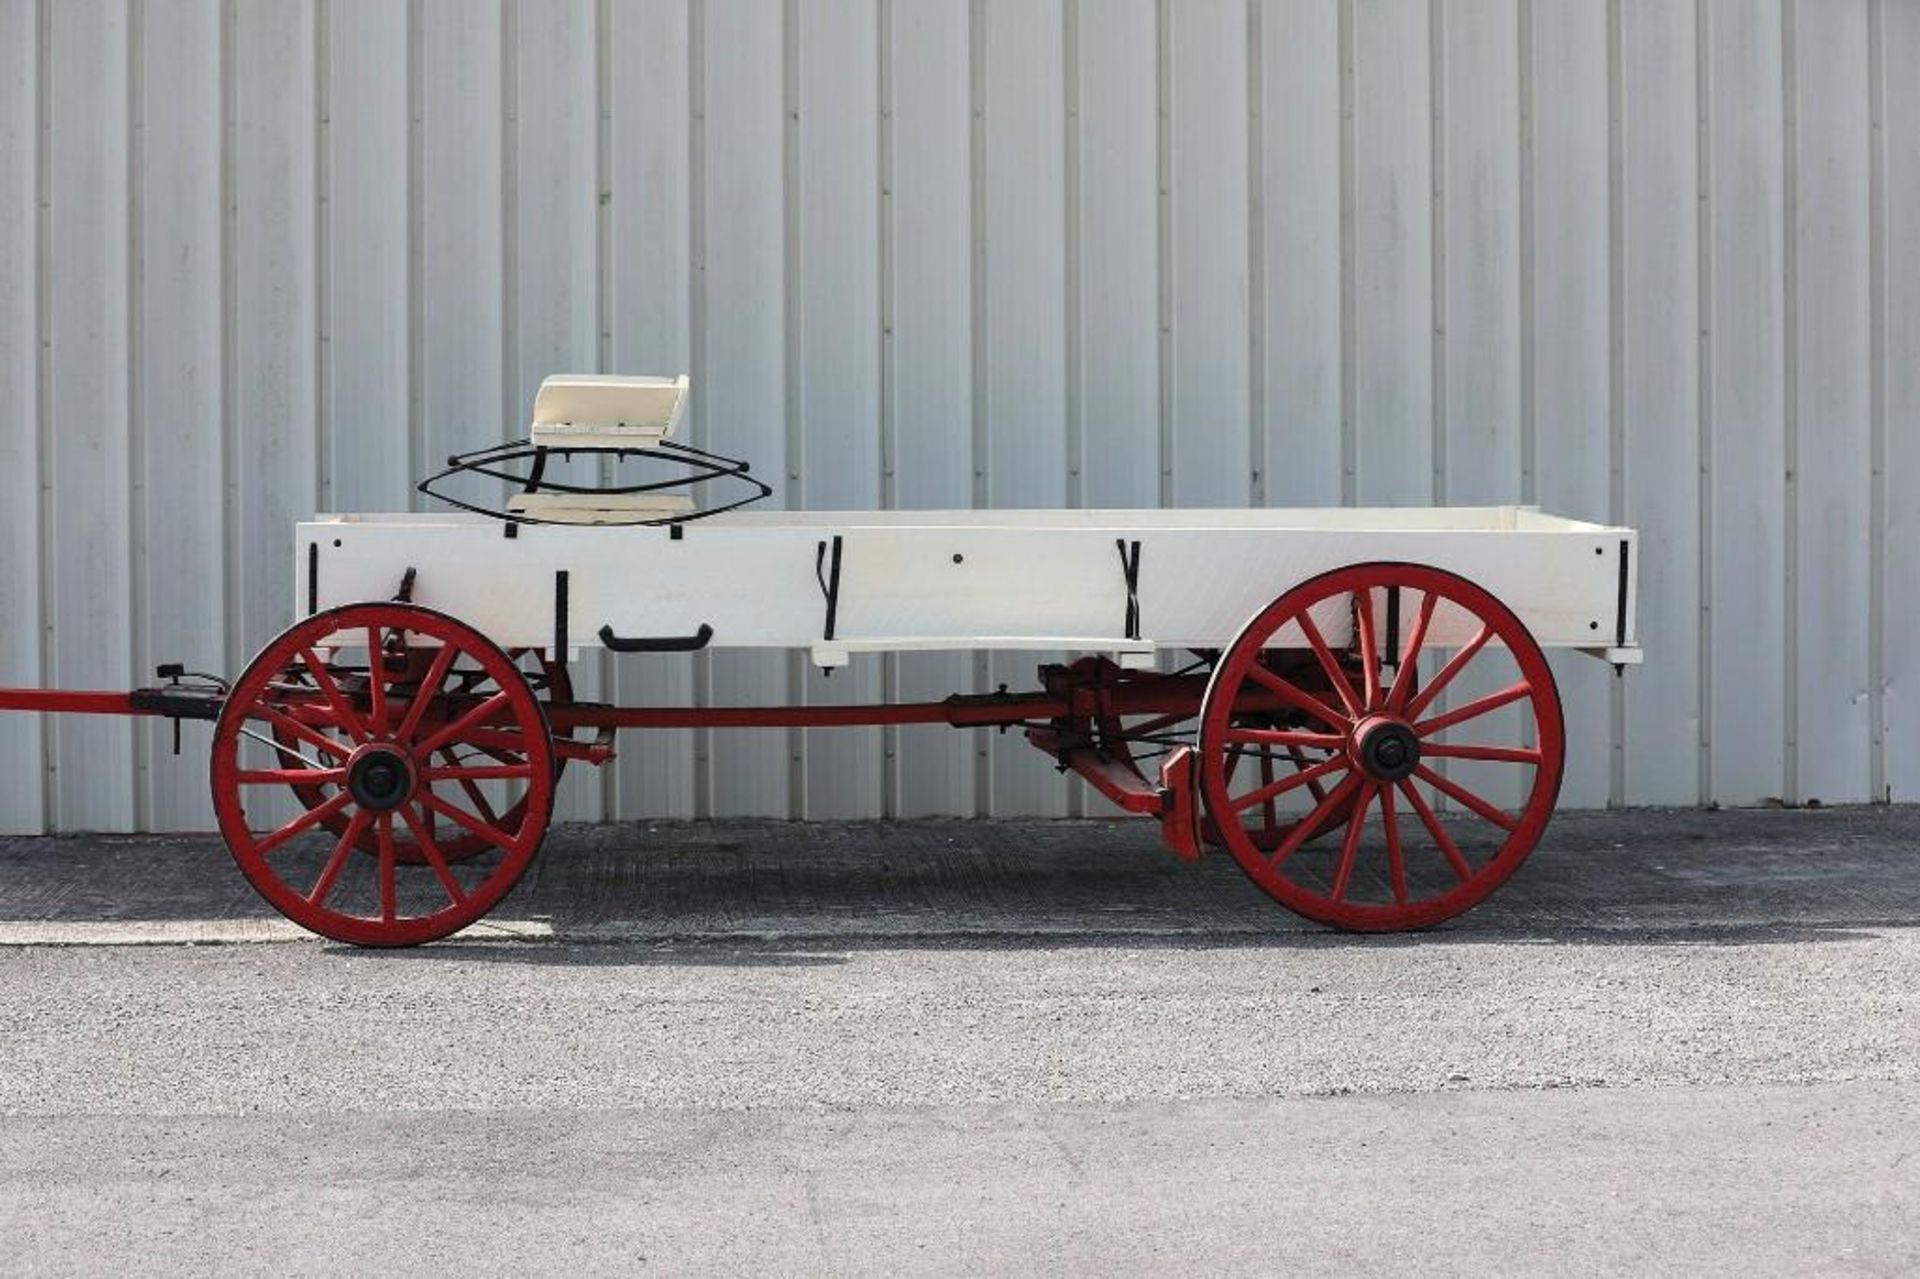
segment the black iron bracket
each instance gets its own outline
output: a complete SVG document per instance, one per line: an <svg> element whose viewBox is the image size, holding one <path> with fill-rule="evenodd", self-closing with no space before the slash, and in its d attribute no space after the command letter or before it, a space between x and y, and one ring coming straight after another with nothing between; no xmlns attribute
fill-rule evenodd
<svg viewBox="0 0 1920 1279"><path fill-rule="evenodd" d="M823 540L817 544L816 561L816 577L825 600L825 614L823 639L829 641L835 639L838 599L840 589L843 542L842 535L833 535L831 541Z"/></svg>
<svg viewBox="0 0 1920 1279"><path fill-rule="evenodd" d="M1127 595L1124 623L1124 637L1133 641L1141 638L1141 626L1138 593L1141 543L1137 540L1116 539Z"/></svg>

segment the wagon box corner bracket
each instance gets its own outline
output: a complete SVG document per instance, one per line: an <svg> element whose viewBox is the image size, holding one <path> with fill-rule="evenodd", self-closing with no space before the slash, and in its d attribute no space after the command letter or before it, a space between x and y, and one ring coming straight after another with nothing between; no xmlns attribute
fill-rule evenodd
<svg viewBox="0 0 1920 1279"><path fill-rule="evenodd" d="M686 377L551 376L541 385L525 440L452 458L419 485L445 512L322 516L297 526L295 621L232 679L163 665L157 686L126 692L0 689L0 711L154 716L213 724L209 779L220 831L244 877L281 913L314 933L363 946L411 945L445 937L483 918L514 886L541 846L563 769L607 763L621 729L941 724L1014 730L1126 812L1158 819L1167 849L1185 860L1222 849L1272 898L1309 919L1357 932L1422 928L1466 911L1505 881L1539 841L1557 800L1566 736L1547 649L1576 649L1622 667L1640 660L1634 629L1636 532L1517 507L1332 509L819 512L748 509L772 491L743 463L676 440L690 390ZM1036 649L1070 656L1040 667L1033 687L914 703L784 706L622 707L576 699L568 671L572 657L594 647L631 654L742 648L802 650L826 670L869 652Z"/></svg>

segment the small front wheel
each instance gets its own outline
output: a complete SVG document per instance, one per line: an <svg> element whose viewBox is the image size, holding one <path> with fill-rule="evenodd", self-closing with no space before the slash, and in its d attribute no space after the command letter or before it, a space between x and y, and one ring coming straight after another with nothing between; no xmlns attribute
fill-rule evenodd
<svg viewBox="0 0 1920 1279"><path fill-rule="evenodd" d="M348 605L306 618L266 646L235 683L216 726L210 768L212 796L222 835L245 878L283 915L315 933L361 946L410 946L446 936L481 919L513 888L537 851L551 816L555 773L552 737L535 693L512 659L478 631L442 614L408 603ZM294 809L288 791L314 801Z"/></svg>
<svg viewBox="0 0 1920 1279"><path fill-rule="evenodd" d="M1416 563L1364 563L1322 574L1283 594L1249 621L1216 665L1203 703L1198 762L1201 788L1212 823L1244 872L1277 901L1309 919L1356 931L1408 930L1441 922L1476 905L1514 873L1544 832L1557 798L1564 758L1564 733L1557 689L1545 656L1519 619L1489 592L1453 573ZM1234 769L1247 751L1287 751L1301 764L1285 775ZM1262 728L1245 723L1244 707L1265 702L1294 713L1295 723ZM1273 809L1308 792L1311 799L1277 842ZM1438 666L1427 679L1419 673L1423 655ZM1332 825L1340 838L1309 842Z"/></svg>

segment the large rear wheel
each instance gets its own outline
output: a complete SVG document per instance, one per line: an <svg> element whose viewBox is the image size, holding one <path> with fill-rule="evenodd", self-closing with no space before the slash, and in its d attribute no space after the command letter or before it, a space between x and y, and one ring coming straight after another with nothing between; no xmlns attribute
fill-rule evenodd
<svg viewBox="0 0 1920 1279"><path fill-rule="evenodd" d="M1428 926L1472 908L1506 880L1538 843L1554 808L1562 773L1565 740L1558 693L1544 655L1518 618L1489 592L1451 572L1416 564L1368 563L1328 572L1287 592L1249 621L1216 666L1203 705L1199 744L1200 783L1211 823L1244 872L1276 900L1308 918L1351 930L1380 931ZM1245 724L1238 710L1255 690L1299 710L1306 726L1269 728ZM1301 788L1312 793L1311 805L1276 842L1273 806ZM1246 751L1285 752L1305 765L1283 774L1239 767ZM1330 696L1283 672L1291 665L1316 670ZM1340 839L1309 844L1331 821L1340 826ZM1424 681L1419 662L1446 657Z"/></svg>

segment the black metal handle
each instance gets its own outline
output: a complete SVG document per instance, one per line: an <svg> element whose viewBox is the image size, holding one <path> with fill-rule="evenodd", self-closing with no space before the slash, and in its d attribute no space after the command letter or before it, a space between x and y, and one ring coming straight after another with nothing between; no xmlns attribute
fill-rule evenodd
<svg viewBox="0 0 1920 1279"><path fill-rule="evenodd" d="M603 625L598 632L602 644L609 650L622 653L645 652L692 652L705 648L713 638L712 626L702 623L695 634L689 636L671 637L627 638L618 636L609 625Z"/></svg>

